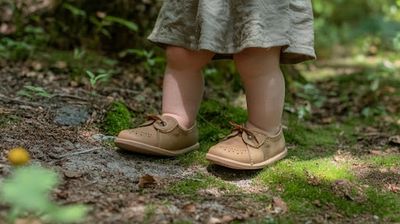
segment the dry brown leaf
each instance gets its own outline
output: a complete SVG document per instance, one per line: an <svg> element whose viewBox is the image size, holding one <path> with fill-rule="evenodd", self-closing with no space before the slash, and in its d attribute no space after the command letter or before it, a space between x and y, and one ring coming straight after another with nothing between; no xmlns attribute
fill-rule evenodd
<svg viewBox="0 0 400 224"><path fill-rule="evenodd" d="M400 191L400 186L398 186L394 184L386 184L386 188L390 191L395 193L399 193Z"/></svg>
<svg viewBox="0 0 400 224"><path fill-rule="evenodd" d="M370 150L369 153L373 155L385 155L386 153L382 151L378 150Z"/></svg>
<svg viewBox="0 0 400 224"><path fill-rule="evenodd" d="M221 220L223 223L228 223L234 220L235 218L233 216L229 215L224 215Z"/></svg>
<svg viewBox="0 0 400 224"><path fill-rule="evenodd" d="M322 207L322 205L320 201L319 200L315 200L311 203L317 207Z"/></svg>
<svg viewBox="0 0 400 224"><path fill-rule="evenodd" d="M96 15L97 17L102 19L106 17L107 16L106 12L98 11L97 10Z"/></svg>
<svg viewBox="0 0 400 224"><path fill-rule="evenodd" d="M19 219L15 220L15 224L41 224L43 223L39 220L35 219L24 218Z"/></svg>
<svg viewBox="0 0 400 224"><path fill-rule="evenodd" d="M275 210L276 213L280 213L282 214L287 212L288 210L288 208L286 202L284 202L282 198L278 197L273 197L272 203L273 201L273 206Z"/></svg>
<svg viewBox="0 0 400 224"><path fill-rule="evenodd" d="M395 135L397 136L391 136L389 139L389 143L396 145L400 145L400 135Z"/></svg>
<svg viewBox="0 0 400 224"><path fill-rule="evenodd" d="M385 153L390 154L394 154L399 152L399 149L396 147L392 147L387 149L386 148Z"/></svg>
<svg viewBox="0 0 400 224"><path fill-rule="evenodd" d="M64 172L64 176L68 178L77 178L82 177L83 174L80 172L65 170Z"/></svg>
<svg viewBox="0 0 400 224"><path fill-rule="evenodd" d="M307 171L305 171L305 172L307 179L308 184L312 185L313 186L317 186L321 184L321 180L316 176Z"/></svg>
<svg viewBox="0 0 400 224"><path fill-rule="evenodd" d="M223 223L220 221L222 220L216 217L210 217L207 223L208 224L218 224Z"/></svg>
<svg viewBox="0 0 400 224"><path fill-rule="evenodd" d="M57 61L54 65L54 67L62 70L63 69L67 68L68 65L67 62L63 61Z"/></svg>
<svg viewBox="0 0 400 224"><path fill-rule="evenodd" d="M140 188L144 188L150 186L148 185L152 185L156 183L156 181L154 177L150 175L146 174L145 175L140 177L139 180L138 185Z"/></svg>
<svg viewBox="0 0 400 224"><path fill-rule="evenodd" d="M362 188L354 184L347 180L336 180L332 185L332 189L334 194L340 197L346 198L346 199L358 202L362 202L366 200L366 196Z"/></svg>
<svg viewBox="0 0 400 224"><path fill-rule="evenodd" d="M187 213L194 213L196 210L196 206L193 204L192 203L184 205L182 209Z"/></svg>

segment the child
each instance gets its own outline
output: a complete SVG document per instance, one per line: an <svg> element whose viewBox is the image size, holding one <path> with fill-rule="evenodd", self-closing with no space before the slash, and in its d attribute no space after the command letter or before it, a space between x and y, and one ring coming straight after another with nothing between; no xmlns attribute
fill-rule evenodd
<svg viewBox="0 0 400 224"><path fill-rule="evenodd" d="M167 63L163 85L162 115L148 115L148 121L136 128L122 131L116 139L116 143L120 148L146 154L169 156L176 156L199 148L196 118L202 98L204 82L201 72L202 68L213 59L233 59L243 82L247 99L248 121L243 125L233 124L233 132L220 142L209 149L206 158L213 163L236 169L260 169L284 157L287 152L281 125L281 119L284 102L284 80L279 63L296 63L315 58L313 46L313 16L311 0L165 0L161 9L154 28L148 39L166 49Z"/></svg>

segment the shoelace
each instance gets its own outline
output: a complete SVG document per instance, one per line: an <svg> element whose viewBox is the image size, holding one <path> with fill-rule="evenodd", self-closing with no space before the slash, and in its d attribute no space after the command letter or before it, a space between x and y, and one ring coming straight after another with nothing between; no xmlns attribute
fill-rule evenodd
<svg viewBox="0 0 400 224"><path fill-rule="evenodd" d="M166 125L166 122L158 115L151 114L146 116L147 120L151 120L155 122L158 121L160 121L161 125L164 126Z"/></svg>
<svg viewBox="0 0 400 224"><path fill-rule="evenodd" d="M232 132L237 131L238 131L238 134L245 132L249 137L249 139L254 139L257 143L258 145L259 143L259 142L255 135L252 132L252 131L247 128L244 127L244 125L241 125L236 123L232 121L229 121L229 122L233 127L233 128Z"/></svg>

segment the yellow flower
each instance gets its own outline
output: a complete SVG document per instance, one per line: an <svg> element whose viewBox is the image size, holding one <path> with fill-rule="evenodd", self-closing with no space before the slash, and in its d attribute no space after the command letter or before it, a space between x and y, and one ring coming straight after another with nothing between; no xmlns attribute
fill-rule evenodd
<svg viewBox="0 0 400 224"><path fill-rule="evenodd" d="M16 147L18 148L11 149L9 153L8 154L8 159L12 165L18 166L23 165L29 162L30 158L30 156L27 150L21 147Z"/></svg>

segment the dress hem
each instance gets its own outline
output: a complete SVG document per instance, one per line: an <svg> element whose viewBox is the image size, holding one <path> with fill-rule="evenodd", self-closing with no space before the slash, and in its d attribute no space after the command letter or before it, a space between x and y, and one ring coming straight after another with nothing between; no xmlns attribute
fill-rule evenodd
<svg viewBox="0 0 400 224"><path fill-rule="evenodd" d="M233 47L236 49L225 50L217 49L209 44L198 44L191 42L186 44L184 41L170 38L159 38L157 34L151 33L146 39L164 49L168 45L172 45L186 48L192 50L208 50L213 52L217 54L213 58L213 60L232 59L232 55L238 53L246 48L255 47L268 48L282 46L281 59L281 64L294 64L299 63L304 61L316 59L314 48L308 46L300 45L292 45L287 38L272 41L252 40L246 41L239 46L241 47Z"/></svg>

